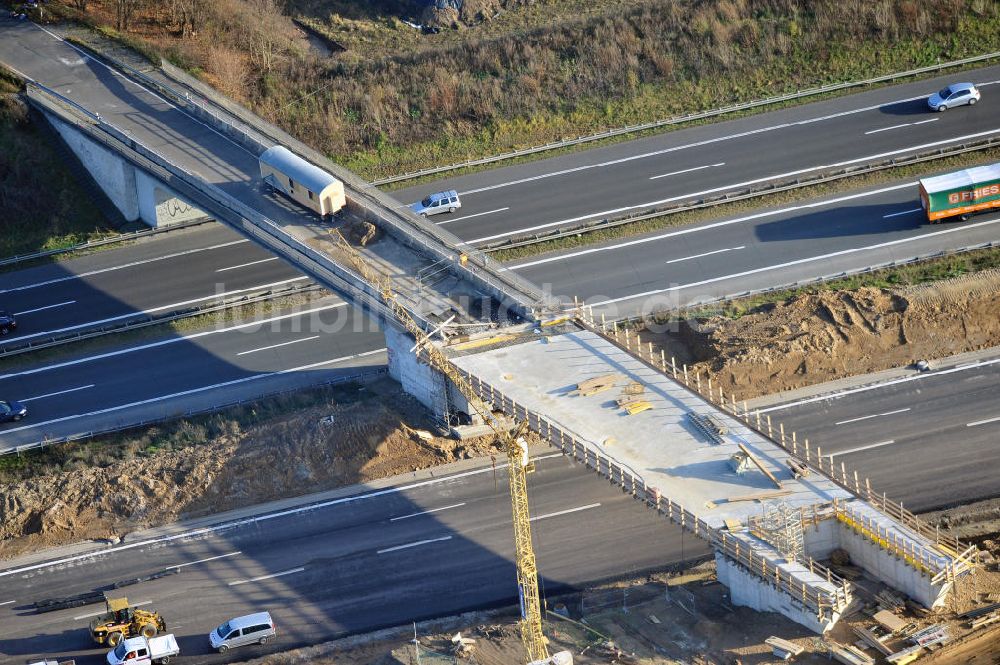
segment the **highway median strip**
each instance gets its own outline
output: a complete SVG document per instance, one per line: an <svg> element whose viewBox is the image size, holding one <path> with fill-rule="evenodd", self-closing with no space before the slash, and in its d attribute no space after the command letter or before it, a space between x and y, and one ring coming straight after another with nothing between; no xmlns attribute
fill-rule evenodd
<svg viewBox="0 0 1000 665"><path fill-rule="evenodd" d="M861 189L924 176L931 172L994 162L1000 157L1000 129L981 133L992 136L962 146L935 149L925 153L897 158L889 157L868 165L841 167L831 173L794 177L785 183L766 178L756 184L735 190L736 185L718 188L715 196L692 194L606 211L541 225L531 232L518 231L496 235L469 242L485 242L478 248L506 264L560 250L583 248L676 227L701 228L694 225L734 215L786 205L815 203L819 197L854 193ZM909 210L897 214L908 214Z"/></svg>

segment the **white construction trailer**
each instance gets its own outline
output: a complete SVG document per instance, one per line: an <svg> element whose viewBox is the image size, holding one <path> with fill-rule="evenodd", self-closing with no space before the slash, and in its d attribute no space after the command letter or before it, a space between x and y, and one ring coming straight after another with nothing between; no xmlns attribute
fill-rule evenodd
<svg viewBox="0 0 1000 665"><path fill-rule="evenodd" d="M266 150L259 157L261 176L265 185L324 217L331 216L345 206L346 202L343 182L284 147L277 145Z"/></svg>

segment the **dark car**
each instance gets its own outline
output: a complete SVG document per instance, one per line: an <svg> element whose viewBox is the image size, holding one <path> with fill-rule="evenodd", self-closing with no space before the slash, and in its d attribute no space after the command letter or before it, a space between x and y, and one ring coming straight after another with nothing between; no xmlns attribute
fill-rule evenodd
<svg viewBox="0 0 1000 665"><path fill-rule="evenodd" d="M0 310L0 335L6 335L13 331L17 328L17 323L13 314L4 310Z"/></svg>
<svg viewBox="0 0 1000 665"><path fill-rule="evenodd" d="M18 421L25 417L27 413L27 407L21 403L13 400L7 401L0 400L0 422Z"/></svg>

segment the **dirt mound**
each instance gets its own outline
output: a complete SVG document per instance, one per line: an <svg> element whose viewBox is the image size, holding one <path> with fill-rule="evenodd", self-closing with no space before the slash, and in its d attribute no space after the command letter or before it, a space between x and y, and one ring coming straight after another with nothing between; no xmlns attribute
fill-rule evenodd
<svg viewBox="0 0 1000 665"><path fill-rule="evenodd" d="M228 433L180 450L137 455L125 461L109 460L103 468L80 463L73 469L9 483L0 497L0 557L9 558L28 550L90 539L116 538L136 529L163 524L182 518L200 516L283 497L294 496L394 475L481 454L497 454L490 437L461 441L431 435L424 411L398 388L398 384L386 381L373 392L366 388L362 397L332 399L315 407L285 415L242 431L235 423L222 429ZM199 426L191 425L191 436L197 438Z"/></svg>
<svg viewBox="0 0 1000 665"><path fill-rule="evenodd" d="M735 320L720 316L688 322L663 342L668 352L694 361L694 370L711 373L727 395L734 393L737 399L746 399L836 379L1000 345L1000 271L992 270L925 285L895 289L862 288L851 291L827 291L794 297L786 302L764 306Z"/></svg>

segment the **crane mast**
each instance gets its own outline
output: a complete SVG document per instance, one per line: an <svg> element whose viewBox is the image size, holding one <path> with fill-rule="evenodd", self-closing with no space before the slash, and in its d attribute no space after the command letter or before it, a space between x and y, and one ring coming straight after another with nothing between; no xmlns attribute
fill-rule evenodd
<svg viewBox="0 0 1000 665"><path fill-rule="evenodd" d="M536 562L532 544L526 474L533 470L533 464L528 461L527 446L522 437L527 428L527 423L521 423L511 429L495 417L491 408L481 401L470 383L446 355L426 337L423 330L397 298L390 280L373 269L357 250L352 247L338 230L333 229L330 234L358 274L378 292L379 299L391 312L397 321L416 341L415 352L432 367L443 374L467 400L470 406L491 428L502 444L508 459L508 473L514 532L516 568L522 617L520 624L520 632L529 663L546 659L549 655L542 629L542 614Z"/></svg>

